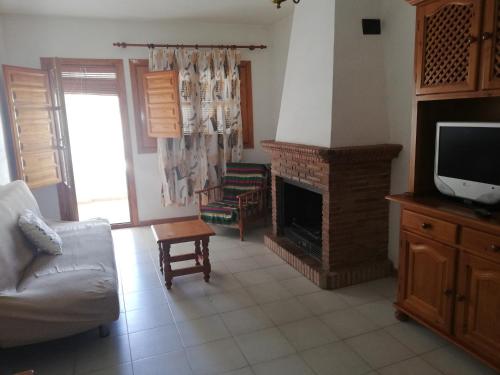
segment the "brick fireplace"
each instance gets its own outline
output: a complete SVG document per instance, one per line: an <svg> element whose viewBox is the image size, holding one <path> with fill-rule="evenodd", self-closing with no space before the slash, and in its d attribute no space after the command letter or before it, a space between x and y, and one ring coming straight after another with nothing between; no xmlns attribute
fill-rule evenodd
<svg viewBox="0 0 500 375"><path fill-rule="evenodd" d="M388 204L383 197L389 193L390 185L391 160L398 155L402 147L398 145L382 145L334 148L327 148L272 141L263 141L261 146L272 155L272 211L273 231L265 236L266 246L319 286L326 289L333 289L387 276L392 272L392 263L387 259L388 245Z"/></svg>

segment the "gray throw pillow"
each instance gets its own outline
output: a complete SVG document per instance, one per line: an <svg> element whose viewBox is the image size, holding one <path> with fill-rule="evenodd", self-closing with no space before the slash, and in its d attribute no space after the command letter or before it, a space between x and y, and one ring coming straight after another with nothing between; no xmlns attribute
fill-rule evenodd
<svg viewBox="0 0 500 375"><path fill-rule="evenodd" d="M19 218L18 223L19 227L29 240L41 251L49 254L56 255L62 254L62 240L58 234L44 222L42 218L38 217L34 212L28 209L25 209Z"/></svg>

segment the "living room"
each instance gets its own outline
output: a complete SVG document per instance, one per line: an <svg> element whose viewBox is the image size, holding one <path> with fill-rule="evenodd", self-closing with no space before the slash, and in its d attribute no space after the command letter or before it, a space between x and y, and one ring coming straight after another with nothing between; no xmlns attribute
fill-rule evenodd
<svg viewBox="0 0 500 375"><path fill-rule="evenodd" d="M26 1L0 0L0 123L0 264L0 374L317 374L493 374L500 370L500 331L496 317L500 312L500 230L498 165L500 74L500 0L234 0L109 2Z"/></svg>

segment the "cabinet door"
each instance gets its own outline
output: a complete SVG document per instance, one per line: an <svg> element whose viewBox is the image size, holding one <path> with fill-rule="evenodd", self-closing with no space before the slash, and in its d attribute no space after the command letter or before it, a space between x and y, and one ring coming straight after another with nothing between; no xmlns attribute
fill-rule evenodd
<svg viewBox="0 0 500 375"><path fill-rule="evenodd" d="M458 289L456 307L456 335L465 343L483 355L491 358L496 364L500 366L500 264L463 252L460 257Z"/></svg>
<svg viewBox="0 0 500 375"><path fill-rule="evenodd" d="M470 91L476 90L478 74L480 24L482 9L482 0L440 0L417 8L417 36L416 59L416 88L417 94L431 94Z"/></svg>
<svg viewBox="0 0 500 375"><path fill-rule="evenodd" d="M483 32L481 36L482 42L482 56L483 60L482 67L482 89L500 89L500 0L486 0L484 14L484 21Z"/></svg>
<svg viewBox="0 0 500 375"><path fill-rule="evenodd" d="M398 303L411 312L436 327L446 332L451 332L451 316L453 296L456 249L443 245L439 243L407 232L403 232L401 245L399 281L400 285Z"/></svg>

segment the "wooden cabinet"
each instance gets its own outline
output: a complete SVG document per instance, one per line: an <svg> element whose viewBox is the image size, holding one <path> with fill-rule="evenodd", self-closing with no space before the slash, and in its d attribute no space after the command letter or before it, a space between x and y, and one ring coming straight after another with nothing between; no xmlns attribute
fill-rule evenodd
<svg viewBox="0 0 500 375"><path fill-rule="evenodd" d="M460 259L457 299L455 333L462 342L473 347L492 360L499 361L500 353L500 263L496 263L468 253L463 252Z"/></svg>
<svg viewBox="0 0 500 375"><path fill-rule="evenodd" d="M438 242L405 232L402 232L399 274L400 290L399 302L406 308L414 312L427 321L447 332L451 332L451 323L452 303L455 273L456 249L443 245Z"/></svg>
<svg viewBox="0 0 500 375"><path fill-rule="evenodd" d="M401 234L398 275L397 316L401 319L409 316L426 325L449 340L456 343L500 371L500 214L495 214L489 219L483 219L476 216L471 209L459 203L438 197L418 197L411 194L403 194L387 198L402 205L401 220Z"/></svg>
<svg viewBox="0 0 500 375"><path fill-rule="evenodd" d="M448 97L453 97L453 93L476 92L493 89L500 89L500 0L435 0L431 1L411 1L418 4L417 13L416 48L416 95L437 94L449 94Z"/></svg>
<svg viewBox="0 0 500 375"><path fill-rule="evenodd" d="M481 36L483 61L481 74L482 78L481 83L483 89L500 89L500 0L486 0L485 4L484 15L483 32Z"/></svg>

